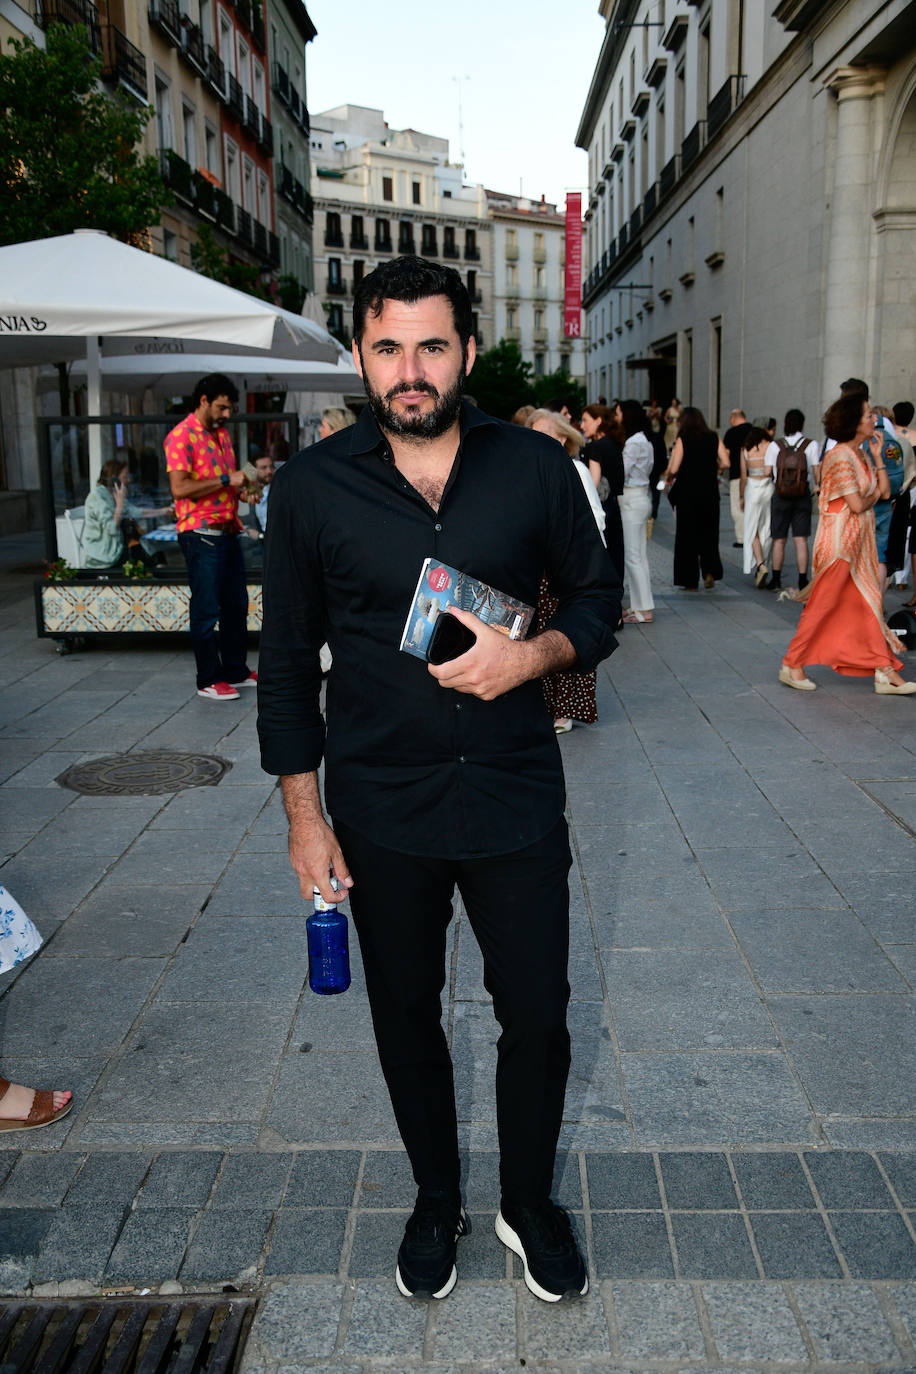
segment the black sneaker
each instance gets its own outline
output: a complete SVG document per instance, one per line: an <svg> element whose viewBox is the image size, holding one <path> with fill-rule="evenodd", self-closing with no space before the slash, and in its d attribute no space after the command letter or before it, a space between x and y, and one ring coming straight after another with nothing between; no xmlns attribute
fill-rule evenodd
<svg viewBox="0 0 916 1374"><path fill-rule="evenodd" d="M470 1233L470 1223L462 1207L443 1198L419 1194L412 1214L406 1225L404 1237L398 1252L396 1275L397 1288L404 1297L442 1299L450 1293L457 1280L455 1261L458 1239Z"/></svg>
<svg viewBox="0 0 916 1374"><path fill-rule="evenodd" d="M552 1302L584 1296L588 1292L589 1284L587 1272L566 1211L548 1200L536 1206L528 1207L503 1203L495 1223L496 1234L505 1245L523 1260L525 1282L529 1290L544 1301Z"/></svg>

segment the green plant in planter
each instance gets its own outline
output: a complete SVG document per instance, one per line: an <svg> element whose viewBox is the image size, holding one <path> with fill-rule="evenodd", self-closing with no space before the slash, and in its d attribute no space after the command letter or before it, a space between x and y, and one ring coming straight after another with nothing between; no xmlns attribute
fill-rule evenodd
<svg viewBox="0 0 916 1374"><path fill-rule="evenodd" d="M146 564L140 560L128 560L123 565L123 574L128 578L141 580L150 578L152 574Z"/></svg>
<svg viewBox="0 0 916 1374"><path fill-rule="evenodd" d="M45 580L53 582L66 582L76 579L77 571L63 558L58 558L47 565Z"/></svg>

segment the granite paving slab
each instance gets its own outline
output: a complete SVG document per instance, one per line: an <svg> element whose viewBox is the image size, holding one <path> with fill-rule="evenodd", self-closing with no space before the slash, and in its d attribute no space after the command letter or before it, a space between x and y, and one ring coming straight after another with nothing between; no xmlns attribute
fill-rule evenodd
<svg viewBox="0 0 916 1374"><path fill-rule="evenodd" d="M119 885L112 879L105 879L87 898L57 933L50 952L57 956L66 955L81 958L89 954L106 957L124 957L134 955L144 957L171 956L199 915L210 889L203 884L141 886Z"/></svg>
<svg viewBox="0 0 916 1374"><path fill-rule="evenodd" d="M742 950L765 991L785 993L902 992L907 990L891 960L855 913L847 909L770 909L731 911L729 919Z"/></svg>
<svg viewBox="0 0 916 1374"><path fill-rule="evenodd" d="M878 994L869 996L785 997L770 1000L771 1011L806 1091L818 1112L854 1115L911 1116L916 1112L916 1005L912 997Z"/></svg>
<svg viewBox="0 0 916 1374"><path fill-rule="evenodd" d="M756 1144L817 1140L816 1124L793 1074L781 1054L733 1053L623 1054L622 1068L637 1140L640 1145L699 1144L709 1141Z"/></svg>
<svg viewBox="0 0 916 1374"><path fill-rule="evenodd" d="M200 918L180 948L157 994L160 1002L208 1001L233 1003L266 1002L292 1010L298 1002L307 973L308 955L305 922L276 922L268 918L226 918L211 915L208 909ZM206 970L206 979L201 979L201 969Z"/></svg>
<svg viewBox="0 0 916 1374"><path fill-rule="evenodd" d="M619 1044L622 1051L703 1049L710 1046L738 1049L774 1047L778 1041L768 1014L738 955L730 951L696 950L641 950L605 952L602 961ZM651 998L654 1010L651 1018L645 1015L646 1006Z"/></svg>
<svg viewBox="0 0 916 1374"><path fill-rule="evenodd" d="M88 1120L97 1123L142 1123L259 1122L269 1100L271 1081L288 1033L288 1017L268 1003L239 1004L208 1003L205 1010L196 1003L164 1003L151 1006L129 1041L127 1051L110 1072L103 1087L89 1105ZM233 1045L230 1073L214 1074L214 1067L228 1042Z"/></svg>
<svg viewBox="0 0 916 1374"><path fill-rule="evenodd" d="M4 1053L82 1055L116 1051L146 1001L164 965L160 959L127 959L81 958L77 977L71 959L49 956L33 960L7 995L6 1024L4 1031Z"/></svg>

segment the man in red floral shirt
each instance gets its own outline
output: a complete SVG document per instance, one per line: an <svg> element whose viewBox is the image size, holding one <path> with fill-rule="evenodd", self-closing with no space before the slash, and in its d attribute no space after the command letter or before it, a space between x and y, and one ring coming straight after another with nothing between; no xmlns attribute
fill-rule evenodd
<svg viewBox="0 0 916 1374"><path fill-rule="evenodd" d="M238 516L239 495L247 480L236 464L232 443L226 425L238 400L238 390L229 378L217 372L201 379L193 391L193 411L167 435L164 445L171 490L175 504L179 544L187 562L190 586L190 633L196 661L198 696L214 700L238 699L241 687L256 686L257 678L246 663L248 593L238 532L243 528Z"/></svg>

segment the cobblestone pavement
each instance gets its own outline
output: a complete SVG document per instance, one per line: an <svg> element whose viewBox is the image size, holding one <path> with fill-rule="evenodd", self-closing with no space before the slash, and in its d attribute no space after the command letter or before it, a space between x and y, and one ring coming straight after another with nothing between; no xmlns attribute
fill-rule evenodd
<svg viewBox="0 0 916 1374"><path fill-rule="evenodd" d="M875 696L869 684L813 669L817 694L790 693L775 678L798 610L752 588L729 549L726 581L707 594L671 590L671 516L664 511L650 548L659 604L653 626L626 628L618 651L599 673L599 724L563 737L574 848L571 958L573 1063L556 1185L588 1252L594 1287L585 1302L556 1309L531 1298L491 1227L498 1198L493 1086L496 1033L473 940L459 908L450 936L447 1020L454 1056L472 1235L459 1248L460 1283L447 1302L424 1307L397 1297L392 1260L414 1192L375 1059L359 957L347 996L319 1000L304 990L304 908L287 864L280 795L259 770L252 697L216 705L196 698L189 650L179 644L92 646L64 658L34 632L29 563L37 541L0 539L0 877L46 934L46 948L20 972L0 978L0 1066L6 1077L75 1089L76 1109L52 1129L0 1137L0 1294L241 1288L263 1296L245 1358L245 1374L427 1369L452 1374L482 1371L916 1370L916 918L913 910L916 702ZM85 797L54 781L73 763L116 751L194 748L232 762L218 786L155 797Z"/></svg>

